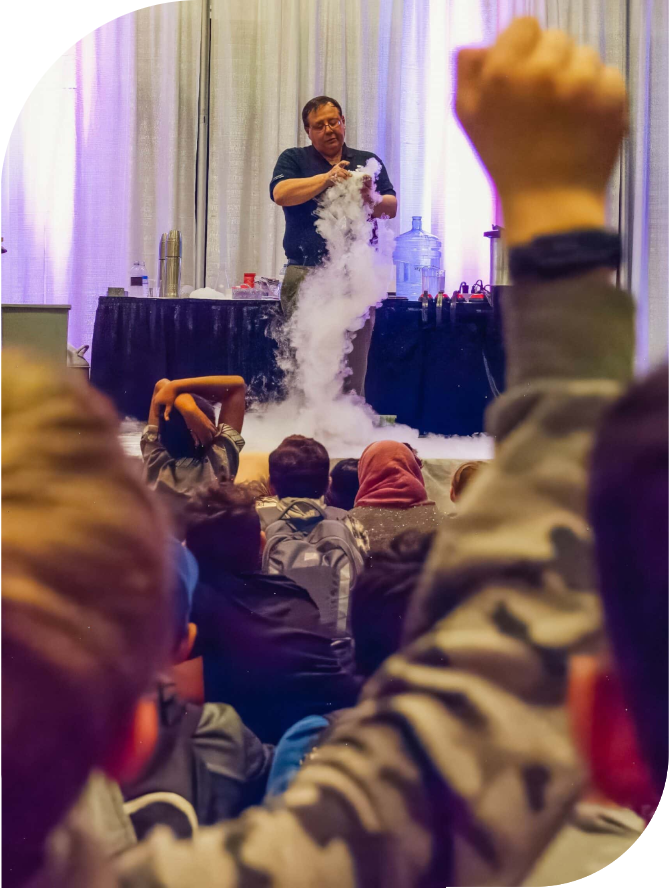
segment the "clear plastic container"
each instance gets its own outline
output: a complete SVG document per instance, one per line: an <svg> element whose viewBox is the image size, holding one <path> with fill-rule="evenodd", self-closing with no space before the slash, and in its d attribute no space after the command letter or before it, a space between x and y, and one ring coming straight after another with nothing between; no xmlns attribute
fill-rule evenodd
<svg viewBox="0 0 669 888"><path fill-rule="evenodd" d="M427 292L428 296L436 297L438 290L438 277L439 271L437 267L425 266L422 270L421 275L422 279L421 290L423 294Z"/></svg>
<svg viewBox="0 0 669 888"><path fill-rule="evenodd" d="M422 270L426 267L435 269L436 274L441 267L441 243L438 238L423 231L421 227L422 217L415 215L412 219L412 229L396 238L393 258L396 268L396 296L417 300L422 292Z"/></svg>
<svg viewBox="0 0 669 888"><path fill-rule="evenodd" d="M140 260L136 260L130 271L130 280L129 295L139 297L149 297L149 282L147 270L144 262Z"/></svg>

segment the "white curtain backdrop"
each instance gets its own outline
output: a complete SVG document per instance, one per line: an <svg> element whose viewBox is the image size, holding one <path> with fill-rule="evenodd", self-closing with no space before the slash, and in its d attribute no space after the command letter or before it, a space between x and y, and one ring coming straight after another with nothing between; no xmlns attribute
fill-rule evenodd
<svg viewBox="0 0 669 888"><path fill-rule="evenodd" d="M333 94L345 108L348 144L375 152L384 159L399 196L399 215L392 225L396 233L409 229L411 215L422 214L424 227L441 238L448 288L488 275L488 243L481 235L498 217L493 191L453 116L453 52L460 44L489 42L514 14L535 14L545 26L565 28L580 41L592 44L627 75L631 99L631 131L610 190L609 220L623 232L625 256L621 279L637 296L639 363L642 368L666 355L669 236L669 20L667 0L212 0L206 282L211 287L222 281L240 282L244 270L273 275L283 266L283 212L269 201L268 185L276 158L284 148L307 144L299 112L312 95ZM194 284L196 175L201 1L156 5L115 20L79 41L46 75L20 115L5 158L2 179L2 232L9 252L2 259L2 297L5 302L72 302L70 341L77 346L90 341L97 298L110 286L127 286L130 264L141 257L154 278L159 233L177 226L184 235L183 284Z"/></svg>
<svg viewBox="0 0 669 888"><path fill-rule="evenodd" d="M129 270L135 259L145 259L150 277L155 277L159 234L173 226L182 229L184 246L183 276L192 282L195 250L195 182L200 52L200 2L178 2L150 7L114 20L85 37L55 64L31 95L18 119L5 156L2 180L2 231L7 252L2 258L2 297L4 302L71 303L69 339L76 346L91 342L97 297L106 294L107 286L129 286Z"/></svg>

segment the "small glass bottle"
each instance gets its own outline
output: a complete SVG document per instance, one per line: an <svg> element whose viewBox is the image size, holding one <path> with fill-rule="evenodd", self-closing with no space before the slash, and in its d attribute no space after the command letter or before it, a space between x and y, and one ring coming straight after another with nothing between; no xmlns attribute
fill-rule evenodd
<svg viewBox="0 0 669 888"><path fill-rule="evenodd" d="M130 280L129 295L139 297L149 297L149 286L147 270L144 262L138 259L132 267L130 273Z"/></svg>

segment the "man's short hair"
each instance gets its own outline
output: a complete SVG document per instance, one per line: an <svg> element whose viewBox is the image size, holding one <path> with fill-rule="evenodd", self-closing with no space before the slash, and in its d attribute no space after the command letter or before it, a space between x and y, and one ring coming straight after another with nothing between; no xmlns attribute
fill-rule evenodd
<svg viewBox="0 0 669 888"><path fill-rule="evenodd" d="M118 419L110 404L91 388L71 383L52 368L27 362L22 356L3 354L2 403L3 433L2 464L2 583L3 803L3 867L20 884L39 863L45 837L77 799L92 768L102 766L122 740L136 704L167 659L171 640L170 601L165 552L167 539L159 505L123 452L118 439Z"/></svg>
<svg viewBox="0 0 669 888"><path fill-rule="evenodd" d="M340 461L334 466L330 474L330 481L326 499L328 505L349 511L354 508L355 498L360 487L358 472L358 459L349 458Z"/></svg>
<svg viewBox="0 0 669 888"><path fill-rule="evenodd" d="M287 497L320 498L325 495L329 482L329 456L325 447L314 439L299 435L293 435L286 438L269 456L269 470L270 482L275 492L280 499Z"/></svg>
<svg viewBox="0 0 669 888"><path fill-rule="evenodd" d="M324 105L331 104L336 107L340 115L343 116L342 107L338 101L328 96L318 96L308 101L302 111L302 119L305 130L309 128L308 118L310 113L317 110Z"/></svg>
<svg viewBox="0 0 669 888"><path fill-rule="evenodd" d="M399 650L404 632L404 620L414 591L433 542L435 534L410 529L397 536L392 542L389 549L370 553L364 571L352 590L351 605L351 622L354 641L356 666L359 674L366 677L372 675L387 658Z"/></svg>
<svg viewBox="0 0 669 888"><path fill-rule="evenodd" d="M173 459L202 459L206 453L206 448L196 443L182 415L175 406L171 411L169 420L165 420L162 411L159 420L159 436L162 444ZM216 421L215 410L211 403L200 396L192 394L193 398L198 407L214 425Z"/></svg>
<svg viewBox="0 0 669 888"><path fill-rule="evenodd" d="M234 573L257 570L260 564L260 542L261 524L255 505L261 493L258 486L252 482L245 484L236 484L232 482L223 482L211 486L197 494L189 505L187 511L186 544L198 561L201 578L205 581L215 579L217 572L224 571Z"/></svg>
<svg viewBox="0 0 669 888"><path fill-rule="evenodd" d="M668 370L666 364L643 381L636 384L614 405L602 422L592 455L589 497L589 510L594 530L597 565L608 630L626 699L633 714L641 749L660 793L667 777L668 745L667 609L669 600L668 577L668 425Z"/></svg>

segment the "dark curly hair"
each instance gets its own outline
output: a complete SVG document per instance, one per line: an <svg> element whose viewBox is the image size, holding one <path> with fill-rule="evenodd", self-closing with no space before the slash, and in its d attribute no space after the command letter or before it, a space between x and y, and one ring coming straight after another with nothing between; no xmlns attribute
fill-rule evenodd
<svg viewBox="0 0 669 888"><path fill-rule="evenodd" d="M279 498L290 497L319 498L325 495L329 482L329 456L325 447L314 439L299 435L293 435L286 438L269 456L269 474L271 486Z"/></svg>
<svg viewBox="0 0 669 888"><path fill-rule="evenodd" d="M169 420L165 420L163 409L159 418L159 436L162 444L173 459L202 459L206 453L206 448L201 445L196 444L183 416L176 407L171 412ZM210 402L197 394L191 395L197 406L212 423L216 425L216 417L214 409Z"/></svg>
<svg viewBox="0 0 669 888"><path fill-rule="evenodd" d="M334 466L330 474L330 482L326 497L326 505L337 507L349 511L353 509L356 495L359 489L358 459L348 458L340 461Z"/></svg>
<svg viewBox="0 0 669 888"><path fill-rule="evenodd" d="M365 677L369 676L390 656L400 648L404 627L404 620L410 601L433 542L435 534L410 529L403 532L392 541L390 549L370 553L367 559L366 568L352 591L351 608L351 620L357 671Z"/></svg>
<svg viewBox="0 0 669 888"><path fill-rule="evenodd" d="M251 482L242 485L227 481L202 489L189 504L186 514L186 544L198 561L201 573L205 579L208 574L225 571L234 573L258 569L260 562L260 539L261 525L256 509L256 502L264 493L261 485Z"/></svg>

